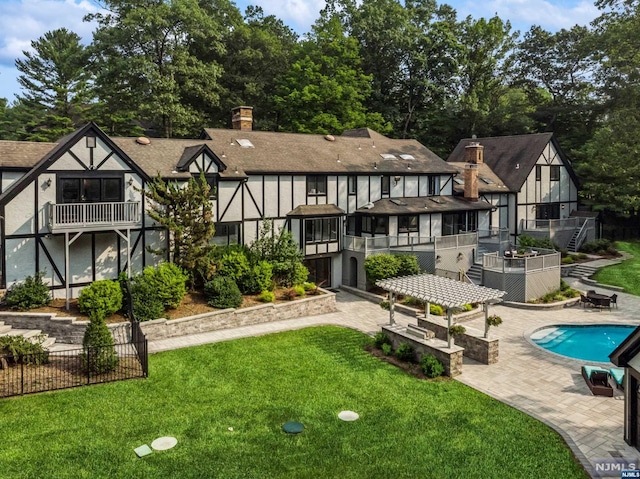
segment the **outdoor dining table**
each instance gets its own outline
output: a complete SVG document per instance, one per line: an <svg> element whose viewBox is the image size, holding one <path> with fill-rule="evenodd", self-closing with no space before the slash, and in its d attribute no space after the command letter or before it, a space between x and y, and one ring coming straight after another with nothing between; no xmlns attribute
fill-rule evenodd
<svg viewBox="0 0 640 479"><path fill-rule="evenodd" d="M605 307L609 309L611 308L611 297L607 295L594 292L587 292L587 298L594 306L599 307Z"/></svg>

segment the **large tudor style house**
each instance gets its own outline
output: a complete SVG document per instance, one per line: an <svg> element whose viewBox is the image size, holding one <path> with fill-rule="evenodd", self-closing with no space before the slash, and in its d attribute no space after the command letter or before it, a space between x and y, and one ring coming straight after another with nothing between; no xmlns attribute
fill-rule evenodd
<svg viewBox="0 0 640 479"><path fill-rule="evenodd" d="M366 256L382 251L411 252L417 255L423 271L463 274L488 250L501 254L523 232L547 235L566 231L561 247L585 235L585 223L570 216L577 207L577 188L574 173L551 134L463 140L446 162L415 140L391 139L365 128L345 132L338 136L252 131L252 108L240 107L233 111L233 129L204 129L199 140L110 137L95 124L89 124L54 143L0 141L0 214L1 286L6 288L36 272L43 272L56 297L75 297L80 289L97 279L116 278L120 271L137 271L161 259L148 251L164 247L168 234L146 214L147 200L140 191L158 174L167 180L183 182L203 171L212 188L211 200L216 222L216 244L252 243L266 218L274 219L275 226L289 229L300 245L313 281L333 288L344 284L363 288L366 284L363 265Z"/></svg>

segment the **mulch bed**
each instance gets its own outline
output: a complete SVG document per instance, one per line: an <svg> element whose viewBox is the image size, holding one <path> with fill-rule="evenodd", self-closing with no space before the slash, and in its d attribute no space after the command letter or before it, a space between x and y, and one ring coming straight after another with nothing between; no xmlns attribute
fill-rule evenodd
<svg viewBox="0 0 640 479"><path fill-rule="evenodd" d="M382 350L378 349L373 345L367 345L365 348L371 355L381 360L397 367L408 374L417 378L425 380L428 379L424 374L418 364L399 360L395 355L385 355Z"/></svg>

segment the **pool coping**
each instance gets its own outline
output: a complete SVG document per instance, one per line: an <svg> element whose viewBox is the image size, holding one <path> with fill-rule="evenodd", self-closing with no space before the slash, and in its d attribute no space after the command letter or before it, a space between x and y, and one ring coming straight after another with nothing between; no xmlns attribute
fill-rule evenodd
<svg viewBox="0 0 640 479"><path fill-rule="evenodd" d="M526 341L535 348L543 351L549 354L551 359L555 359L559 364L561 359L562 360L561 364L566 364L566 361L570 361L577 366L581 366L585 364L595 364L601 366L616 367L611 361L604 362L573 358L548 350L537 344L531 339L531 335L540 330L552 327L560 327L564 326L579 327L602 326L628 327L637 328L637 325L616 323L609 321L596 321L598 322L584 324L568 323L552 323L547 325L539 326L524 331L523 336Z"/></svg>

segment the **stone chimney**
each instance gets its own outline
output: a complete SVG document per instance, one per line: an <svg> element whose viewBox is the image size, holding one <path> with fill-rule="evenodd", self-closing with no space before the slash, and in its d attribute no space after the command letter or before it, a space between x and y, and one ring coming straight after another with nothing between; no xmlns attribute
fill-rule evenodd
<svg viewBox="0 0 640 479"><path fill-rule="evenodd" d="M254 107L244 106L239 106L232 109L232 128L235 130L248 131L252 131L253 116L252 111Z"/></svg>
<svg viewBox="0 0 640 479"><path fill-rule="evenodd" d="M478 201L479 197L478 188L478 165L483 163L483 151L484 147L477 142L473 142L465 147L466 155L466 160L464 176L464 197L471 201Z"/></svg>

